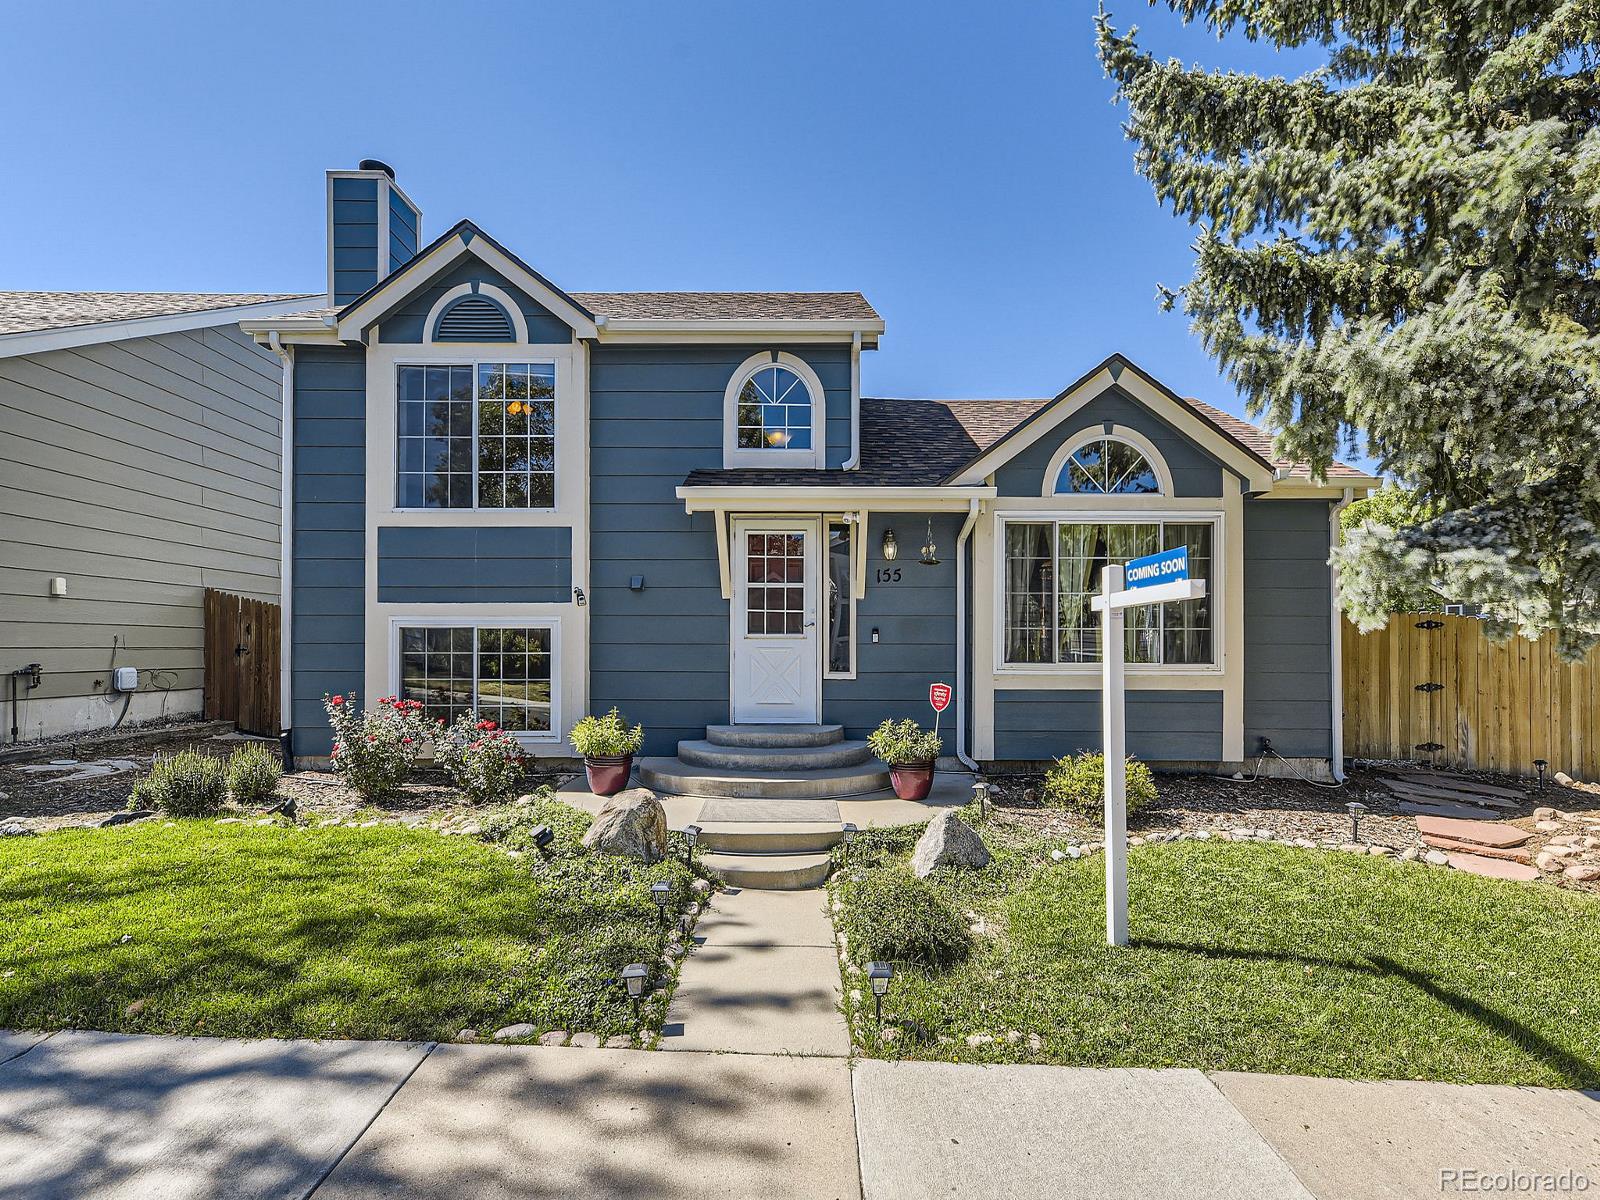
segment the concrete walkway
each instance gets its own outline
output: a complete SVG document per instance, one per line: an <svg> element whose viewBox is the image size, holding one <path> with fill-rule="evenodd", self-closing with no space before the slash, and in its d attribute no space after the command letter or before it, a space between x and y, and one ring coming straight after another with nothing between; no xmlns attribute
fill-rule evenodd
<svg viewBox="0 0 1600 1200"><path fill-rule="evenodd" d="M1600 1195L1600 1093L1159 1071L862 1062L826 1057L383 1043L208 1040L70 1033L44 1037L0 1034L0 1200L276 1200L286 1197L344 1200L420 1196L449 1200L539 1197L720 1197L774 1200L1084 1197L1377 1200L1478 1193L1565 1196Z"/></svg>
<svg viewBox="0 0 1600 1200"><path fill-rule="evenodd" d="M744 889L717 893L696 927L696 948L684 961L660 1044L662 1049L846 1057L850 1051L850 1036L840 1010L840 977L833 928L825 909L825 890L771 891Z"/></svg>

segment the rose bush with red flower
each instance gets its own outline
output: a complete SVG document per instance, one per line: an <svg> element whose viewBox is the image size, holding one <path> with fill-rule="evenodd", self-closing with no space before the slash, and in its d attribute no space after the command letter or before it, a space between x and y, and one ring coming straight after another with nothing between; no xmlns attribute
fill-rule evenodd
<svg viewBox="0 0 1600 1200"><path fill-rule="evenodd" d="M390 696L379 699L377 708L362 712L356 702L356 694L324 696L324 707L334 734L333 763L365 801L381 800L394 792L407 779L430 733L421 715L422 703Z"/></svg>
<svg viewBox="0 0 1600 1200"><path fill-rule="evenodd" d="M526 757L515 737L507 731L498 728L495 721L475 718L470 712L459 714L454 724L436 738L434 750L435 761L444 769L453 784L475 803L501 802L510 798L516 790L525 766Z"/></svg>

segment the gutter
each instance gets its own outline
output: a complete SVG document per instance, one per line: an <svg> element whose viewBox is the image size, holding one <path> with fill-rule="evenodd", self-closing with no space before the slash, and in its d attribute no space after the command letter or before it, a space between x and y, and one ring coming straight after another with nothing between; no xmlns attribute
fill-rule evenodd
<svg viewBox="0 0 1600 1200"><path fill-rule="evenodd" d="M286 741L292 757L292 597L294 518L294 347L284 345L278 331L268 333L267 344L278 356L282 364L281 400L280 543L280 735L289 735Z"/></svg>
<svg viewBox="0 0 1600 1200"><path fill-rule="evenodd" d="M978 517L981 501L973 497L969 502L968 514L957 538L955 555L956 581L956 756L960 762L974 772L980 771L979 764L967 754L965 746L967 725L967 690L965 685L967 636L966 631L966 548L969 537Z"/></svg>
<svg viewBox="0 0 1600 1200"><path fill-rule="evenodd" d="M851 449L849 458L839 468L850 472L859 468L861 451L860 442L861 371L862 335L859 329L852 334L851 357L851 400L852 404L851 425Z"/></svg>
<svg viewBox="0 0 1600 1200"><path fill-rule="evenodd" d="M1331 773L1336 782L1343 783L1346 779L1343 764L1344 748L1343 719L1344 704L1342 672L1342 619L1337 597L1339 577L1337 566L1332 566L1330 553L1330 635L1331 725L1330 733ZM1341 499L1330 506L1330 551L1341 541L1340 513L1355 497L1355 488L1345 487Z"/></svg>

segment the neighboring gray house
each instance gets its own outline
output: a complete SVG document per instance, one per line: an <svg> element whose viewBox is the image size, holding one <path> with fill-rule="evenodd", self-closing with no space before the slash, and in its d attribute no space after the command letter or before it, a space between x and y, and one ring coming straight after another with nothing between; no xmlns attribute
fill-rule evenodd
<svg viewBox="0 0 1600 1200"><path fill-rule="evenodd" d="M117 293L0 291L0 658L7 743L201 711L202 696L202 592L208 586L276 601L280 553L281 367L277 356L240 331L238 322L304 307L307 297L260 294ZM137 686L119 691L114 667L136 667Z"/></svg>
<svg viewBox="0 0 1600 1200"><path fill-rule="evenodd" d="M1270 440L1253 426L1172 392L1124 357L1114 354L1050 400L892 400L861 397L860 356L876 348L885 323L859 293L566 292L467 220L421 246L421 215L386 170L329 174L329 305L243 324L248 333L291 354L293 540L285 660L296 754L319 758L331 748L321 700L326 693L412 696L445 719L469 707L514 729L533 753L566 756L565 734L580 716L616 706L648 728L646 781L669 791L740 793L741 781L706 774L745 746L795 748L750 762L860 760L829 741L866 732L886 716L927 716L928 684L951 682L958 700L945 725L961 758L993 763L1043 759L1099 743L1098 634L1087 607L1102 564L1185 543L1210 596L1164 607L1129 634L1129 750L1157 763L1240 764L1269 743L1281 756L1324 767L1338 755L1338 631L1328 559L1337 506L1376 481L1341 465L1323 483L1271 454ZM835 780L836 791L881 786L868 774ZM706 729L730 724L793 727L759 734Z"/></svg>

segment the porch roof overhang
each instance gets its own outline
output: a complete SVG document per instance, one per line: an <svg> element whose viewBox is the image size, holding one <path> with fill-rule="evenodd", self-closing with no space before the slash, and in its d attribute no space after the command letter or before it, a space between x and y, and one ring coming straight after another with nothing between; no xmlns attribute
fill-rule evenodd
<svg viewBox="0 0 1600 1200"><path fill-rule="evenodd" d="M870 512L976 512L979 502L995 498L996 488L987 485L927 487L702 485L677 487L676 493L688 513L707 512L712 515L722 598L733 599L729 514L842 515L864 530ZM866 539L862 536L853 538L852 590L858 600L865 595Z"/></svg>

